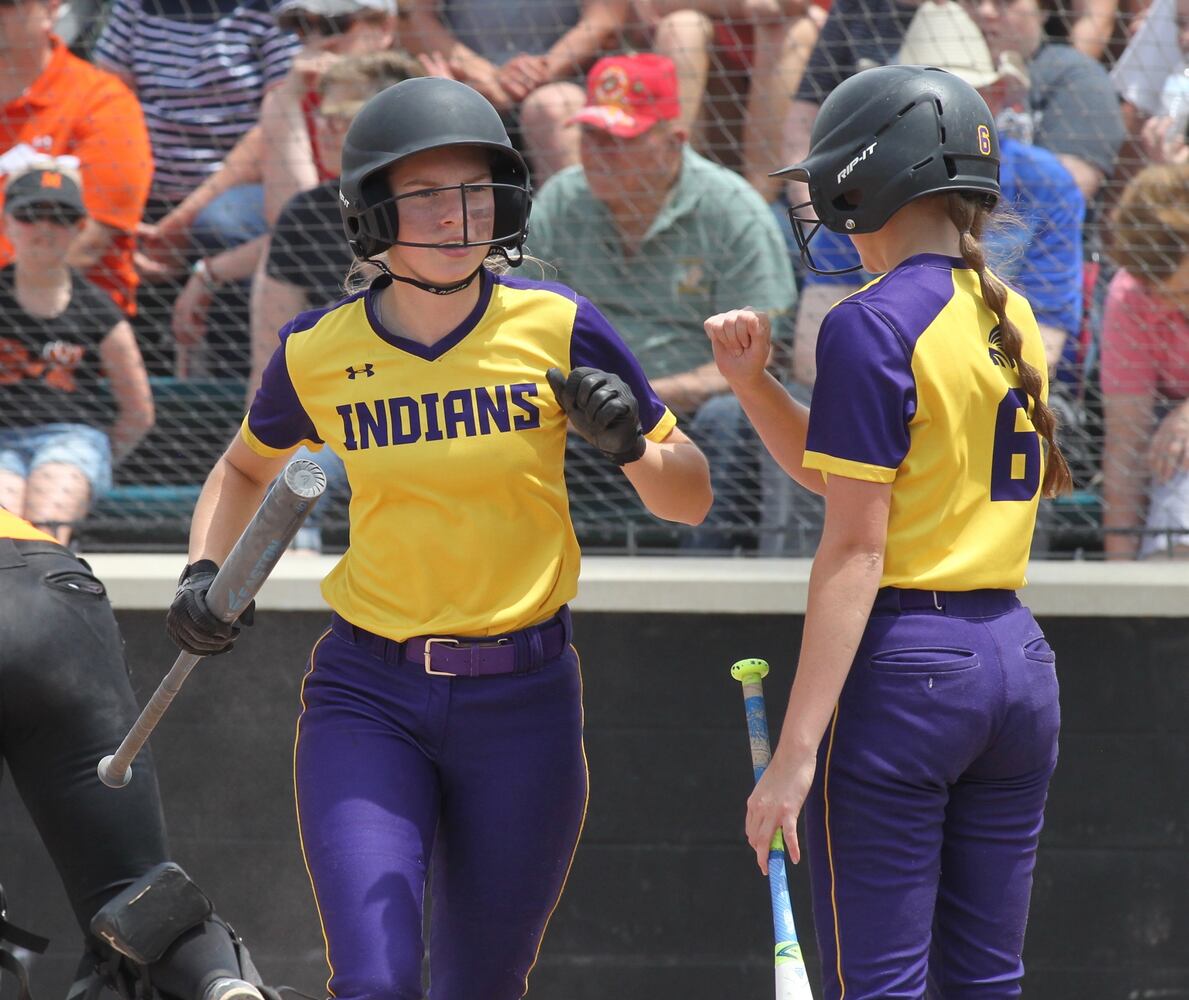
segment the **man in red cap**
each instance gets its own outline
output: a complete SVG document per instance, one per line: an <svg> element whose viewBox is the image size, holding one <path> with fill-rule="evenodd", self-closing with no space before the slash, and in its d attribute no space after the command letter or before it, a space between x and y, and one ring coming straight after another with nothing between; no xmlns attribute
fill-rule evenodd
<svg viewBox="0 0 1189 1000"><path fill-rule="evenodd" d="M754 527L756 449L748 439L747 423L717 369L701 324L708 315L748 303L777 317L793 309L795 289L786 246L767 204L741 176L700 156L687 144L688 132L681 124L677 74L672 60L652 53L601 58L588 75L586 105L570 120L580 126L580 164L554 175L535 199L529 241L532 252L557 267L560 278L603 310L634 352L664 402L685 420L710 460L717 501L701 533L707 546L726 544L725 529ZM619 518L635 501L617 493L612 501ZM592 491L616 490L611 480ZM790 329L777 319L777 335Z"/></svg>

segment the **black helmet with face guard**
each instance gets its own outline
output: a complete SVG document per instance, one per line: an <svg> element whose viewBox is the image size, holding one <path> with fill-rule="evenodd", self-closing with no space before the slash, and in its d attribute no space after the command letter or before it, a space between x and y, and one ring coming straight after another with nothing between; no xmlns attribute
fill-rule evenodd
<svg viewBox="0 0 1189 1000"><path fill-rule="evenodd" d="M816 271L807 245L819 225L844 235L877 232L904 204L926 195L949 191L969 191L983 196L992 207L1000 195L999 176L1000 154L993 116L978 91L955 75L936 68L917 66L885 66L862 71L844 81L824 100L812 129L810 150L804 160L772 174L806 182L811 202L790 208L794 232L807 266ZM811 204L816 218L805 218L797 213Z"/></svg>
<svg viewBox="0 0 1189 1000"><path fill-rule="evenodd" d="M400 199L392 194L388 177L391 166L415 154L451 146L471 146L487 151L493 177L490 184L460 185L444 190L457 190L465 206L468 197L490 190L494 199L494 223L490 238L477 238L465 229L468 212L463 212L464 228L461 241L451 241L451 245L487 245L517 264L526 235L531 198L528 172L524 159L513 146L498 112L481 94L465 84L444 78L426 77L402 81L375 95L361 108L349 128L343 144L340 184L340 205L346 237L356 257L370 260L394 245L435 246L442 244L408 244L400 240Z"/></svg>

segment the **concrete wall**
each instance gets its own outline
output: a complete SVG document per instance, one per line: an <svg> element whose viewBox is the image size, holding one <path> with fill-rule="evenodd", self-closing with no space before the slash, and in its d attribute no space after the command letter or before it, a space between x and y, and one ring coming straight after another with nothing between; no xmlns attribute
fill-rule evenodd
<svg viewBox="0 0 1189 1000"><path fill-rule="evenodd" d="M751 778L740 693L726 670L740 656L762 655L774 665L768 691L770 716L779 721L800 634L806 565L613 560L589 564L575 620L584 666L592 795L588 824L563 901L549 930L530 996L571 1000L652 1000L771 996L771 930L766 885L742 836L743 809ZM1039 569L1031 597L1059 658L1064 718L1061 761L1053 785L1036 881L1027 952L1026 997L1059 1000L1189 999L1189 607L1180 577L1106 575ZM324 568L315 561L282 568L261 601L262 613L235 653L198 668L153 739L175 856L245 937L267 978L319 996L325 976L320 935L294 832L289 763L305 654L326 621L312 584ZM8 783L0 794L0 871L14 921L55 939L51 952L37 967L38 1000L63 996L77 955L77 939L59 883ZM177 563L96 557L96 570L110 583L142 702L174 658L160 625ZM792 870L794 904L810 960L816 962L804 871ZM651 604L693 612L638 610Z"/></svg>

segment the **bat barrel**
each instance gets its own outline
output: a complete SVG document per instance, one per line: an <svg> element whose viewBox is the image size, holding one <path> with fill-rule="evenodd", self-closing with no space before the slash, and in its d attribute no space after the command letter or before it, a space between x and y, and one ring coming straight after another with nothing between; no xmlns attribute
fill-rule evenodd
<svg viewBox="0 0 1189 1000"><path fill-rule="evenodd" d="M755 781L759 781L771 760L770 740L767 723L764 697L761 683L744 684L744 704L747 722L750 750Z"/></svg>
<svg viewBox="0 0 1189 1000"><path fill-rule="evenodd" d="M206 595L207 605L216 616L226 622L234 621L243 613L277 563L326 487L325 473L315 462L299 459L291 462L273 485L217 574ZM201 657L183 651L161 682L115 753L101 759L97 769L101 782L112 788L122 787L129 782L132 762L147 741L190 672Z"/></svg>
<svg viewBox="0 0 1189 1000"><path fill-rule="evenodd" d="M759 780L770 761L771 755L762 681L769 671L769 664L761 658L748 658L733 663L730 674L741 684L747 721L752 762L755 781Z"/></svg>
<svg viewBox="0 0 1189 1000"><path fill-rule="evenodd" d="M315 503L326 489L326 478L322 469L312 461L298 459L288 464L283 475L276 480L262 504L228 556L206 595L207 607L223 621L233 621L244 611L292 541Z"/></svg>

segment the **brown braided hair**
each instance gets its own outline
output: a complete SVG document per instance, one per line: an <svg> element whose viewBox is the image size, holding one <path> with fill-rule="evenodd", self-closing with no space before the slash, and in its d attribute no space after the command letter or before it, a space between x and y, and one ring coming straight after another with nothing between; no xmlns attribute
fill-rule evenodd
<svg viewBox="0 0 1189 1000"><path fill-rule="evenodd" d="M1052 497L1071 491L1073 476L1057 442L1057 416L1040 397L1042 382L1041 373L1022 358L1022 336L1006 313L1007 291L1003 283L988 270L981 238L992 210L981 196L970 192L957 191L945 194L949 216L960 234L960 252L964 261L978 276L982 298L998 319L1002 340L1002 349L1020 375L1022 387L1033 403L1032 422L1045 442L1047 454L1042 491L1043 497Z"/></svg>

